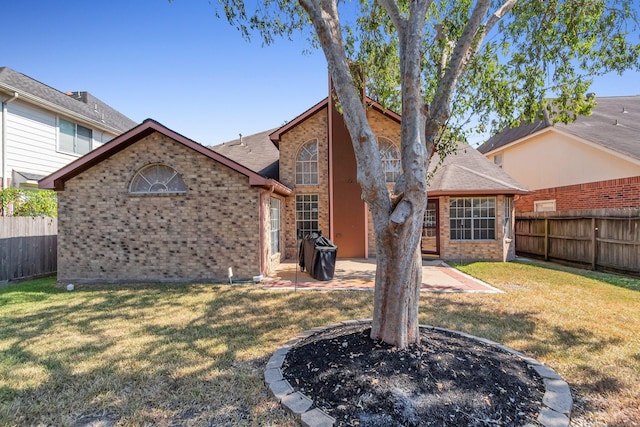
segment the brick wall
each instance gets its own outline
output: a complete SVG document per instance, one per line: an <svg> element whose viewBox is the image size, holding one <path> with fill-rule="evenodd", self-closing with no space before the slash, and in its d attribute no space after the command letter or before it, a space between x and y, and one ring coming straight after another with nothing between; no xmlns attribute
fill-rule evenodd
<svg viewBox="0 0 640 427"><path fill-rule="evenodd" d="M232 266L235 278L249 278L260 273L260 248L259 203L261 189L248 186L248 178L158 133L154 133L68 181L64 191L58 193L59 215L58 279L62 281L181 281L226 279L228 268ZM181 174L187 188L187 193L176 195L131 195L128 191L129 184L136 171L144 166L154 162L163 163L174 168Z"/></svg>
<svg viewBox="0 0 640 427"><path fill-rule="evenodd" d="M504 239L504 210L505 196L496 196L496 225L495 240L478 241L474 240L450 240L450 201L451 197L442 195L439 199L440 231L440 258L446 259L467 261L472 260L503 261L507 261L515 258L515 243L514 239ZM514 234L514 221L511 221L512 237Z"/></svg>
<svg viewBox="0 0 640 427"><path fill-rule="evenodd" d="M556 211L611 208L634 208L640 206L640 176L609 180L559 187L537 190L532 194L520 196L516 202L516 212L534 212L534 202L544 200L556 200Z"/></svg>
<svg viewBox="0 0 640 427"><path fill-rule="evenodd" d="M295 194L318 194L319 216L319 228L325 235L329 236L329 183L328 160L328 139L327 108L319 111L300 124L281 136L280 145L280 181L288 187L294 190L294 195L286 199L284 228L285 232L284 248L286 258L295 259L297 252L295 211L296 213ZM318 185L295 185L295 165L298 154L302 146L313 139L318 141Z"/></svg>

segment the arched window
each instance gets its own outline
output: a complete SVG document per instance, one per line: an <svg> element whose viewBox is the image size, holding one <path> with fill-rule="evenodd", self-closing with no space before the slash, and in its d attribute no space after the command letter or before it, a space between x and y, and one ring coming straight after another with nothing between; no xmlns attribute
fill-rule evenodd
<svg viewBox="0 0 640 427"><path fill-rule="evenodd" d="M318 185L318 147L317 140L313 140L304 144L301 148L296 159L296 174L295 181L296 185Z"/></svg>
<svg viewBox="0 0 640 427"><path fill-rule="evenodd" d="M186 192L186 187L182 178L178 172L171 167L163 164L152 164L144 167L137 172L133 178L130 184L129 192L136 194L151 194L174 193L182 193Z"/></svg>
<svg viewBox="0 0 640 427"><path fill-rule="evenodd" d="M394 143L384 138L379 138L378 142L379 150L381 156L383 169L385 174L385 181L388 183L395 183L402 172L400 157L400 152Z"/></svg>

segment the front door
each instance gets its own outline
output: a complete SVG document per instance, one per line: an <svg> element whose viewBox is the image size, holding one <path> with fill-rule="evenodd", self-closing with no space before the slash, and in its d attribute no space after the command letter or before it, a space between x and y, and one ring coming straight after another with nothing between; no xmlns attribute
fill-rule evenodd
<svg viewBox="0 0 640 427"><path fill-rule="evenodd" d="M428 201L424 217L421 244L421 249L423 254L439 254L439 204L438 199L432 199Z"/></svg>

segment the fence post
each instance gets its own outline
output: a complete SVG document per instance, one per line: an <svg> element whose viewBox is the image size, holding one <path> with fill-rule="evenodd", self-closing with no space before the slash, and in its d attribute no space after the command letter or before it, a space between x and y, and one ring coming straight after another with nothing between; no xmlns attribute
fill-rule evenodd
<svg viewBox="0 0 640 427"><path fill-rule="evenodd" d="M548 260L549 244L549 227L548 218L545 218L544 221L544 261Z"/></svg>
<svg viewBox="0 0 640 427"><path fill-rule="evenodd" d="M596 226L596 218L592 216L591 220L592 238L592 257L591 268L594 272L596 270L597 262L597 232L598 230Z"/></svg>

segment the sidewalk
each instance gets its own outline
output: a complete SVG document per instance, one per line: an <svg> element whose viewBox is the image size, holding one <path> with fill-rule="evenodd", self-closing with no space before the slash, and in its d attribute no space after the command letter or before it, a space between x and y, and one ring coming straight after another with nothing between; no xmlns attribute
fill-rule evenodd
<svg viewBox="0 0 640 427"><path fill-rule="evenodd" d="M287 260L282 263L273 274L265 278L262 284L265 288L284 289L347 290L374 290L376 259L337 259L334 278L327 282L315 280L306 272L300 272L296 262L292 260ZM423 260L421 292L451 292L484 293L497 293L501 291L483 282L452 268L440 260Z"/></svg>

